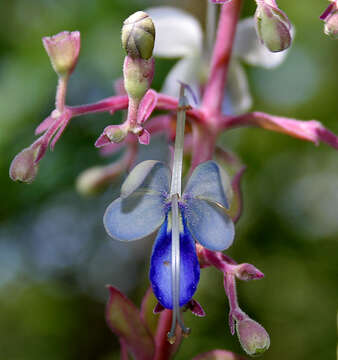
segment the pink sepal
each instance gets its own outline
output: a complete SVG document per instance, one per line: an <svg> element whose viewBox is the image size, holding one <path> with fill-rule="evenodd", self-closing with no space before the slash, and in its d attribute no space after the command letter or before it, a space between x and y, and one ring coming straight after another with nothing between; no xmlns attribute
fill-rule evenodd
<svg viewBox="0 0 338 360"><path fill-rule="evenodd" d="M204 317L207 315L202 307L196 300L192 299L192 301L191 299L187 305L188 309L196 316L200 317Z"/></svg>
<svg viewBox="0 0 338 360"><path fill-rule="evenodd" d="M142 129L140 133L138 135L138 140L140 144L145 145L149 145L150 141L150 137L151 137L150 133L145 129Z"/></svg>
<svg viewBox="0 0 338 360"><path fill-rule="evenodd" d="M328 5L328 6L320 16L319 18L324 21L325 21L328 16L331 15L332 11L336 9L335 8L338 6L333 2Z"/></svg>
<svg viewBox="0 0 338 360"><path fill-rule="evenodd" d="M144 97L142 99L139 106L137 114L137 122L140 126L141 125L149 118L156 106L157 105L158 97L157 93L153 90L149 89L146 93Z"/></svg>
<svg viewBox="0 0 338 360"><path fill-rule="evenodd" d="M56 119L51 116L49 116L43 120L38 126L35 130L35 135L38 135L47 130L52 124L55 120Z"/></svg>
<svg viewBox="0 0 338 360"><path fill-rule="evenodd" d="M99 148L104 146L107 145L112 144L111 142L104 132L103 132L96 141L95 143L95 147Z"/></svg>
<svg viewBox="0 0 338 360"><path fill-rule="evenodd" d="M165 310L165 308L158 302L154 308L153 311L154 314L158 314Z"/></svg>
<svg viewBox="0 0 338 360"><path fill-rule="evenodd" d="M326 143L336 149L338 149L338 137L326 128L319 122L314 120L304 121L282 117L272 115L260 112L253 112L242 115L233 117L225 117L223 120L223 128L228 129L243 126L258 126L265 129L283 133L305 140L310 141L318 145L321 141Z"/></svg>
<svg viewBox="0 0 338 360"><path fill-rule="evenodd" d="M67 112L63 113L57 121L58 125L57 131L53 133L53 138L50 145L50 149L53 150L54 150L55 145L63 133L69 122L71 118L71 113L66 111Z"/></svg>

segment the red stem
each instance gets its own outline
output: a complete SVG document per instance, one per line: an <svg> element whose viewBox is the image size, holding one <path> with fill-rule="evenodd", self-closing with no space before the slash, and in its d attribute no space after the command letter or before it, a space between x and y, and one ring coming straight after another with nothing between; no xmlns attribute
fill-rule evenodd
<svg viewBox="0 0 338 360"><path fill-rule="evenodd" d="M241 0L232 0L232 1L222 6L215 45L212 60L209 78L205 90L202 103L202 106L211 116L215 114L220 113L223 99L229 64L231 56L232 48L241 6Z"/></svg>
<svg viewBox="0 0 338 360"><path fill-rule="evenodd" d="M155 353L154 360L169 360L171 356L172 351L171 350L172 345L168 342L167 338L167 334L170 329L171 325L172 315L172 311L166 309L161 313L156 332L155 339L155 344L156 348Z"/></svg>

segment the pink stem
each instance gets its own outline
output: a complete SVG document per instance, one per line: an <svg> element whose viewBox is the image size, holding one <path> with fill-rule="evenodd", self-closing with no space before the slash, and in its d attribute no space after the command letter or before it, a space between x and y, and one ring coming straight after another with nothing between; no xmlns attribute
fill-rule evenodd
<svg viewBox="0 0 338 360"><path fill-rule="evenodd" d="M120 110L124 110L128 108L128 96L112 96L95 103L77 106L70 106L67 108L71 111L72 117L88 114L100 112L115 111ZM158 93L158 100L156 109L161 110L176 111L178 106L178 100L170 96ZM202 110L196 109L191 109L187 111L188 118L192 118L198 122L202 123L206 123L205 115Z"/></svg>
<svg viewBox="0 0 338 360"><path fill-rule="evenodd" d="M55 106L56 110L57 110L61 113L64 111L65 103L67 88L68 81L69 77L67 76L60 76L58 79L58 83L56 93Z"/></svg>
<svg viewBox="0 0 338 360"><path fill-rule="evenodd" d="M131 98L129 99L128 108L128 116L127 120L131 128L132 128L136 127L137 123L137 116L139 105L139 101L135 101L135 100Z"/></svg>
<svg viewBox="0 0 338 360"><path fill-rule="evenodd" d="M205 90L202 103L202 108L206 109L211 116L220 112L222 103L224 97L224 93L227 76L228 68L231 56L232 48L241 6L241 0L232 0L232 1L223 5L222 7L214 50L209 78Z"/></svg>
<svg viewBox="0 0 338 360"><path fill-rule="evenodd" d="M78 106L68 107L72 114L72 117L82 115L94 113L99 112L113 111L127 109L128 105L128 96L112 96L95 103Z"/></svg>

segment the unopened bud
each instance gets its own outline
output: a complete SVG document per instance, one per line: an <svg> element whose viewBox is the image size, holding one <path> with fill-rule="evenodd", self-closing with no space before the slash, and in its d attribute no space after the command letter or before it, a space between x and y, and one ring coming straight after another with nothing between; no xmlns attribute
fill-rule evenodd
<svg viewBox="0 0 338 360"><path fill-rule="evenodd" d="M105 180L106 175L105 167L96 166L98 167L93 167L86 170L77 177L76 184L76 188L79 193L85 196L90 196L95 195L104 190L108 184Z"/></svg>
<svg viewBox="0 0 338 360"><path fill-rule="evenodd" d="M38 164L35 162L39 151L39 148L33 145L23 150L18 154L16 156L13 160L10 167L9 174L12 180L21 182L30 183L34 180L37 174L38 170Z"/></svg>
<svg viewBox="0 0 338 360"><path fill-rule="evenodd" d="M126 137L128 133L128 131L122 127L120 126L112 126L107 129L106 134L110 141L114 143L119 143L123 141Z"/></svg>
<svg viewBox="0 0 338 360"><path fill-rule="evenodd" d="M270 345L270 339L268 334L264 328L257 322L253 320L246 316L245 318L236 322L236 329L239 340L242 347L247 354L251 356L255 356L260 355L268 349Z"/></svg>
<svg viewBox="0 0 338 360"><path fill-rule="evenodd" d="M152 20L147 13L142 11L138 11L126 19L122 28L122 44L127 54L133 58L141 58L147 60L152 56L154 46L155 38L155 28Z"/></svg>
<svg viewBox="0 0 338 360"><path fill-rule="evenodd" d="M257 34L262 43L272 52L277 52L282 51L290 47L292 39L291 32L291 25L288 18L285 13L280 10L276 5L275 0L258 0L257 3L257 8L255 14Z"/></svg>
<svg viewBox="0 0 338 360"><path fill-rule="evenodd" d="M103 132L97 140L95 144L96 147L100 147L113 143L119 143L123 141L126 137L128 134L128 127L127 127L123 125L110 125L105 128Z"/></svg>
<svg viewBox="0 0 338 360"><path fill-rule="evenodd" d="M123 71L124 77L124 86L127 93L130 98L137 102L141 100L147 91L150 87L153 79L154 71L154 59L145 60L141 58L132 58L131 56L127 56L125 59Z"/></svg>
<svg viewBox="0 0 338 360"><path fill-rule="evenodd" d="M56 72L59 76L69 76L73 71L76 65L78 59L80 48L80 32L76 31L72 32L65 31L51 37L44 37L42 40L45 48L51 61L53 67Z"/></svg>
<svg viewBox="0 0 338 360"><path fill-rule="evenodd" d="M259 279L265 276L264 275L264 274L251 264L245 263L237 265L233 265L235 276L239 279L245 281Z"/></svg>
<svg viewBox="0 0 338 360"><path fill-rule="evenodd" d="M325 24L324 29L325 34L329 36L334 39L338 39L338 11L335 11L327 20Z"/></svg>
<svg viewBox="0 0 338 360"><path fill-rule="evenodd" d="M338 2L336 1L332 1L328 7L319 18L325 22L324 29L324 33L333 39L337 39L338 37Z"/></svg>

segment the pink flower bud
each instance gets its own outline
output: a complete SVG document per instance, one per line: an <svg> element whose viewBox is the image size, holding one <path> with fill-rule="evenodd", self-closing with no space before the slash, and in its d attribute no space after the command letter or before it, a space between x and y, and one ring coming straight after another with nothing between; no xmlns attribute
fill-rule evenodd
<svg viewBox="0 0 338 360"><path fill-rule="evenodd" d="M234 272L237 278L244 281L259 279L263 277L265 275L254 266L248 263L244 263L239 265L234 265Z"/></svg>
<svg viewBox="0 0 338 360"><path fill-rule="evenodd" d="M325 22L324 29L324 33L329 36L333 39L337 39L338 37L338 6L337 1L332 1L331 3L319 18Z"/></svg>
<svg viewBox="0 0 338 360"><path fill-rule="evenodd" d="M238 337L242 347L247 354L251 356L259 355L265 352L269 348L270 344L270 339L268 334L264 328L257 322L251 319L247 315L243 319L236 322L236 329Z"/></svg>
<svg viewBox="0 0 338 360"><path fill-rule="evenodd" d="M56 72L59 76L69 76L73 71L76 65L78 59L80 48L80 32L76 31L72 32L65 31L51 37L44 37L42 40L45 48L50 58L53 67Z"/></svg>
<svg viewBox="0 0 338 360"><path fill-rule="evenodd" d="M287 15L278 8L275 0L257 0L257 8L255 14L257 34L263 44L272 52L277 52L282 51L288 48L291 44L292 39L291 34L291 25L287 16Z"/></svg>
<svg viewBox="0 0 338 360"><path fill-rule="evenodd" d="M36 176L38 171L38 167L37 158L41 150L41 144L34 143L30 147L26 148L16 155L11 164L9 172L10 177L14 181L18 181L28 183L32 183Z"/></svg>

